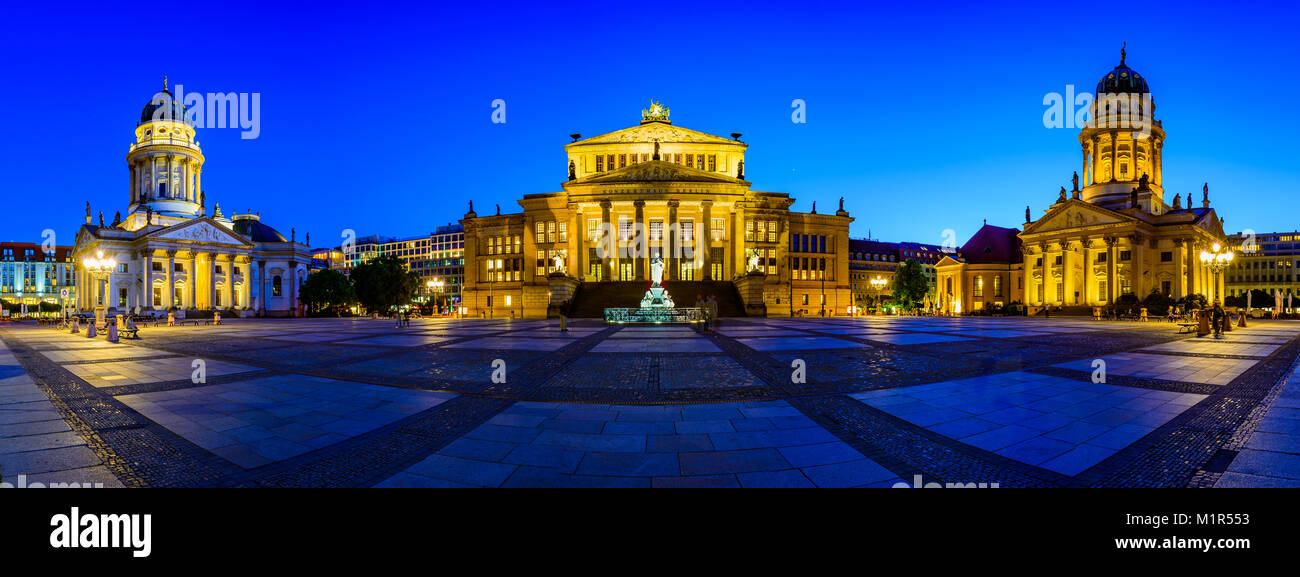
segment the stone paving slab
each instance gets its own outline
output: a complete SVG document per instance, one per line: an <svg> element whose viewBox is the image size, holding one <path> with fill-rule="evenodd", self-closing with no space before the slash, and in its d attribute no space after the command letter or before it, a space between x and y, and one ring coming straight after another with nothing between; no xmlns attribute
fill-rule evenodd
<svg viewBox="0 0 1300 577"><path fill-rule="evenodd" d="M1162 355L1142 353L1121 353L1101 357L1106 364L1106 373L1110 374L1218 385L1226 385L1254 365L1258 361L1248 360ZM1093 372L1092 359L1054 365L1064 368L1088 372Z"/></svg>

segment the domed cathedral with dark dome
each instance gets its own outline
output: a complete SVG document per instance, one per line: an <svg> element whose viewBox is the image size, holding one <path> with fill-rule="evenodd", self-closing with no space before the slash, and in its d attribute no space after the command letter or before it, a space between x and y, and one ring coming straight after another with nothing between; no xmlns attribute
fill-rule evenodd
<svg viewBox="0 0 1300 577"><path fill-rule="evenodd" d="M164 77L163 88L143 106L126 158L129 180L125 215L117 210L109 223L100 210L96 219L87 201L85 221L77 235L73 256L77 264L78 309L88 311L103 309L109 314L161 311L216 311L261 316L298 316L298 286L307 274L311 258L308 244L297 242L295 232L286 237L263 221L254 211L226 216L219 204L206 197L201 181L205 159L187 108L171 92ZM116 261L114 272L96 275L87 270L86 261L92 259Z"/></svg>
<svg viewBox="0 0 1300 577"><path fill-rule="evenodd" d="M1213 301L1224 296L1222 278L1216 283L1197 255L1214 244L1226 245L1222 219L1211 206L1209 183L1203 185L1195 202L1192 191L1165 192L1161 159L1166 137L1162 121L1155 117L1156 107L1147 77L1129 66L1126 44L1120 51L1119 63L1097 81L1089 120L1078 134L1082 162L1062 187L1045 187L1044 195L1053 199L1041 216L1035 217L1031 206L1025 207L1023 231L1018 233L1021 254L1005 263L1004 273L1015 282L1008 293L1020 295L1032 313L1047 308L1089 314L1093 308L1112 304L1126 294L1143 300L1154 292L1176 300L1198 293ZM949 258L936 265L942 289L939 298L948 312L979 310L987 275L959 259Z"/></svg>

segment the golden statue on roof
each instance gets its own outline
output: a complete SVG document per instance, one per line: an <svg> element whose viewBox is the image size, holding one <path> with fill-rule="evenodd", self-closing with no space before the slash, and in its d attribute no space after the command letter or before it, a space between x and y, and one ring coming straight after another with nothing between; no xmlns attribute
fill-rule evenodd
<svg viewBox="0 0 1300 577"><path fill-rule="evenodd" d="M650 107L642 110L642 122L653 121L667 121L670 113L669 108L660 104L659 102L652 100Z"/></svg>

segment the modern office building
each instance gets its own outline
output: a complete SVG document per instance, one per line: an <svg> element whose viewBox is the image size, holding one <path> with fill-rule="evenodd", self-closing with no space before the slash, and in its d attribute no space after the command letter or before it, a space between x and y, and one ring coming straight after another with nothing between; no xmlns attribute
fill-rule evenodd
<svg viewBox="0 0 1300 577"><path fill-rule="evenodd" d="M1260 290L1273 294L1278 291L1283 295L1296 295L1300 288L1300 232L1248 233L1244 232L1228 236L1227 243L1236 253L1232 264L1224 273L1225 288L1227 296L1240 296L1251 290ZM1252 303L1253 306L1271 306L1272 303ZM1292 296L1293 302L1298 297Z"/></svg>
<svg viewBox="0 0 1300 577"><path fill-rule="evenodd" d="M6 242L0 244L0 300L7 304L19 307L26 304L29 311L35 312L40 303L55 304L70 304L76 301L76 267L71 257L72 247L59 246L46 247L39 244Z"/></svg>

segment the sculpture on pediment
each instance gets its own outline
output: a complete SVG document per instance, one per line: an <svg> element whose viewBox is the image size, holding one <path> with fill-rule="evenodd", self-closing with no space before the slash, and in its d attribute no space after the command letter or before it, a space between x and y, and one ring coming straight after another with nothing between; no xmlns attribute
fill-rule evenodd
<svg viewBox="0 0 1300 577"><path fill-rule="evenodd" d="M576 167L574 161L570 159L568 166L568 180L572 181L576 179Z"/></svg>
<svg viewBox="0 0 1300 577"><path fill-rule="evenodd" d="M120 211L115 212L115 216L111 226L115 228L121 224L121 218Z"/></svg>
<svg viewBox="0 0 1300 577"><path fill-rule="evenodd" d="M1139 204L1138 197L1138 190L1140 190L1136 187L1130 191L1130 208L1138 208Z"/></svg>
<svg viewBox="0 0 1300 577"><path fill-rule="evenodd" d="M657 161L661 159L660 154L660 145L657 139L653 143L653 149L652 160Z"/></svg>
<svg viewBox="0 0 1300 577"><path fill-rule="evenodd" d="M469 214L474 212L472 200L469 200L468 203L469 211L468 209Z"/></svg>
<svg viewBox="0 0 1300 577"><path fill-rule="evenodd" d="M1079 191L1079 177L1077 171L1075 171L1072 176L1073 190L1075 191Z"/></svg>
<svg viewBox="0 0 1300 577"><path fill-rule="evenodd" d="M496 205L496 215L500 216L500 206L498 202Z"/></svg>
<svg viewBox="0 0 1300 577"><path fill-rule="evenodd" d="M1057 201L1058 203L1066 201L1066 190L1063 185L1060 189Z"/></svg>
<svg viewBox="0 0 1300 577"><path fill-rule="evenodd" d="M311 246L310 239L310 234L308 231L305 235L305 245L309 247Z"/></svg>
<svg viewBox="0 0 1300 577"><path fill-rule="evenodd" d="M816 214L816 201L814 200L812 204L811 210L810 213L812 214Z"/></svg>
<svg viewBox="0 0 1300 577"><path fill-rule="evenodd" d="M1139 179L1139 190L1144 190L1142 191L1150 190L1149 183L1149 178L1148 174L1143 172Z"/></svg>
<svg viewBox="0 0 1300 577"><path fill-rule="evenodd" d="M91 211L90 202L88 201L86 202L85 211L85 216L88 221L91 217Z"/></svg>
<svg viewBox="0 0 1300 577"><path fill-rule="evenodd" d="M1173 200L1173 210L1177 210L1181 209L1181 195L1176 194Z"/></svg>
<svg viewBox="0 0 1300 577"><path fill-rule="evenodd" d="M737 178L743 181L744 177L744 161L742 160L738 162L738 171Z"/></svg>
<svg viewBox="0 0 1300 577"><path fill-rule="evenodd" d="M105 226L103 213L101 210L98 214L98 219L100 228Z"/></svg>
<svg viewBox="0 0 1300 577"><path fill-rule="evenodd" d="M844 199L843 197L839 197L839 211L844 211Z"/></svg>
<svg viewBox="0 0 1300 577"><path fill-rule="evenodd" d="M1030 223L1032 221L1031 216L1031 210L1029 205L1027 205L1025 211L1025 221L1026 223Z"/></svg>
<svg viewBox="0 0 1300 577"><path fill-rule="evenodd" d="M1208 198L1208 183L1203 184L1203 203L1208 206L1209 201ZM1190 206L1190 201L1189 204Z"/></svg>
<svg viewBox="0 0 1300 577"><path fill-rule="evenodd" d="M296 242L296 228L291 227L291 237L290 242Z"/></svg>

